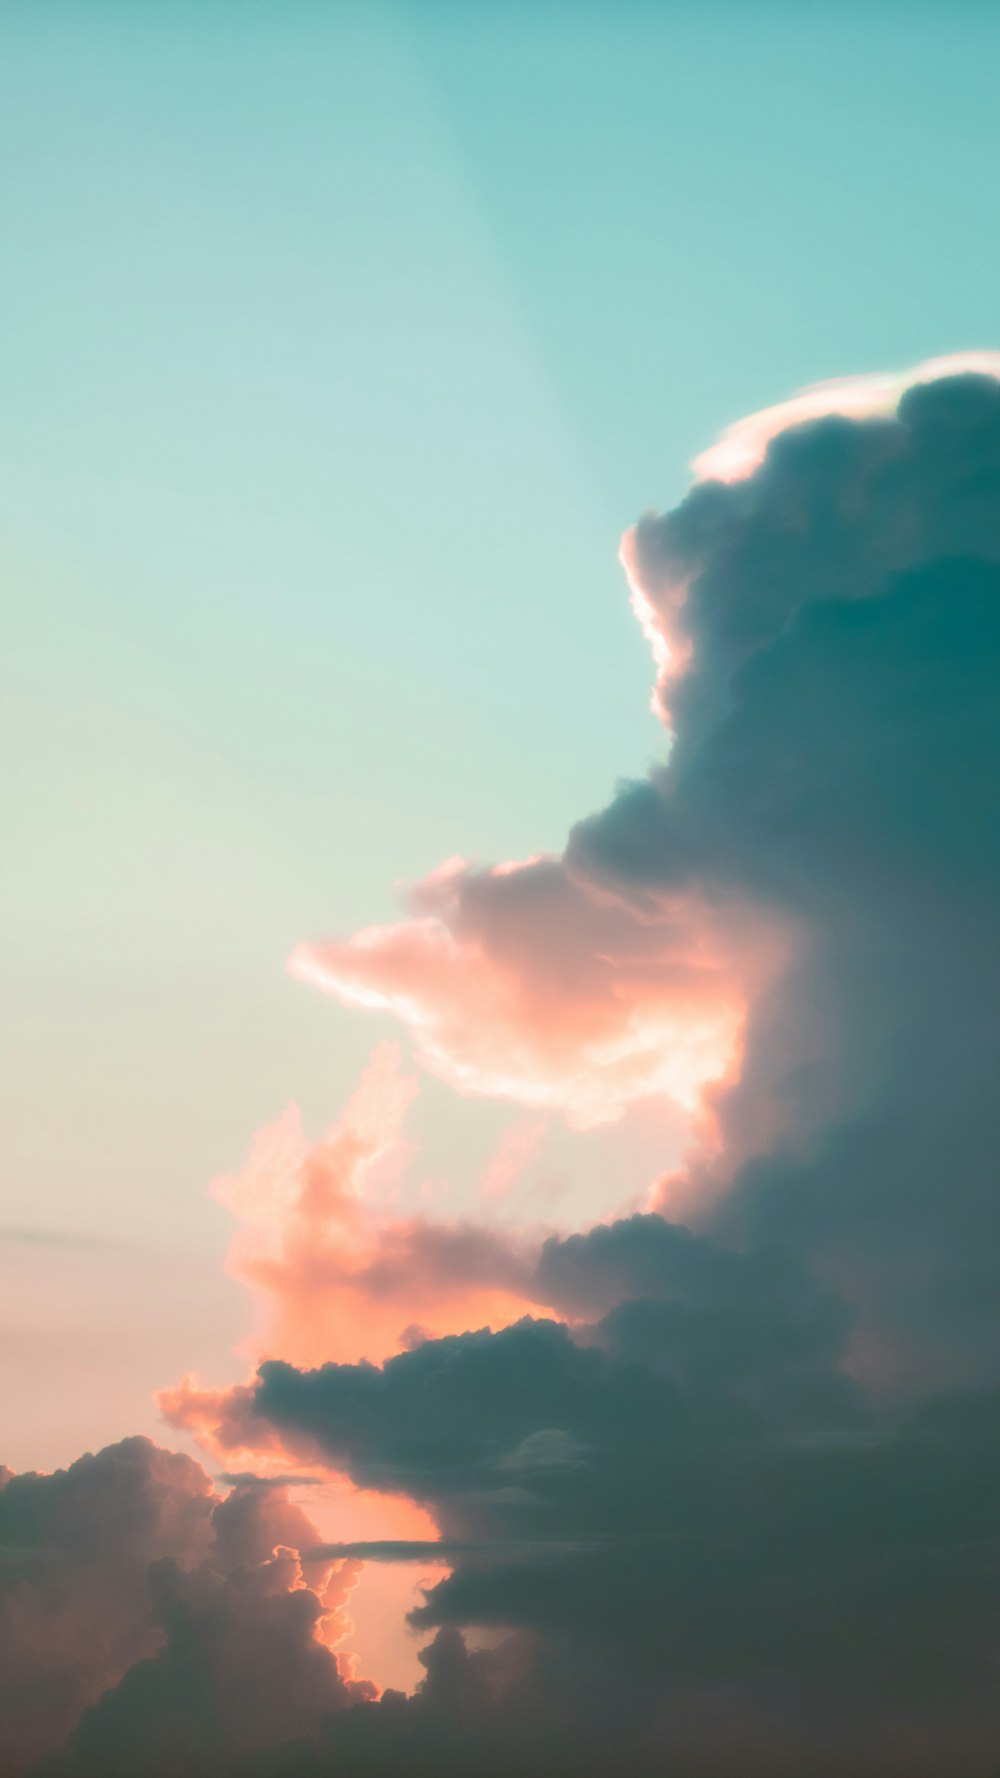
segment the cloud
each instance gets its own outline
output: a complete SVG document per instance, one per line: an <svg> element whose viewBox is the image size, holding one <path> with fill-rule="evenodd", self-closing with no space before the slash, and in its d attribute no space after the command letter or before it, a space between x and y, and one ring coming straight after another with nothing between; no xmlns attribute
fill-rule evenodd
<svg viewBox="0 0 1000 1778"><path fill-rule="evenodd" d="M833 412L772 434L755 472L736 482L700 480L677 509L663 517L648 513L628 535L623 547L633 581L640 588L654 636L669 656L660 710L675 733L674 782L682 778L684 758L724 713L727 693L737 669L776 640L795 613L814 601L845 603L880 596L896 574L955 556L997 560L999 522L995 494L999 355L993 355L994 375L967 374L911 383L887 409L861 421Z"/></svg>
<svg viewBox="0 0 1000 1778"><path fill-rule="evenodd" d="M602 1325L603 1349L581 1344L557 1323L541 1322L429 1343L381 1368L326 1366L305 1375L281 1364L263 1367L256 1404L293 1442L300 1428L367 1482L376 1477L429 1503L445 1532L453 1574L429 1590L414 1623L505 1633L521 1653L500 1683L508 1714L534 1709L540 1738L559 1723L572 1738L577 1714L603 1699L604 1731L624 1713L632 1719L620 1750L627 1770L640 1766L645 1739L720 1772L742 1772L748 1746L761 1761L811 1757L816 1771L911 1772L917 1748L944 1770L959 1720L965 1732L962 1771L989 1771L999 1725L994 1688L996 1491L1000 1473L996 1391L955 1393L898 1419L847 1381L837 1366L844 1333L814 1304L812 1339L795 1340L795 1317L777 1342L765 1292L741 1316L686 1328L666 1317L650 1323L643 1358L617 1348L614 1326ZM523 1465L517 1490L495 1486L533 1439L574 1460ZM606 1769L607 1750L588 1752L571 1739L579 1771ZM755 1391L782 1363L798 1376L792 1389ZM739 1707L743 1736L727 1747L726 1711ZM336 1726L328 1732L330 1769L343 1757ZM494 1727L509 1758L513 1749L502 1721Z"/></svg>
<svg viewBox="0 0 1000 1778"><path fill-rule="evenodd" d="M317 1633L333 1601L304 1586L295 1551L279 1546L270 1557L250 1569L240 1569L221 1580L183 1577L174 1568L154 1569L151 1574L152 1616L164 1639L158 1653L131 1666L117 1685L87 1712L64 1754L53 1761L49 1770L81 1778L173 1778L179 1771L197 1778L229 1769L246 1752L279 1744L305 1732L317 1733L328 1715L364 1695L363 1688L346 1683Z"/></svg>
<svg viewBox="0 0 1000 1778"><path fill-rule="evenodd" d="M388 1042L376 1048L361 1083L337 1122L318 1143L307 1141L297 1107L257 1135L247 1164L239 1174L215 1181L214 1193L239 1221L227 1261L230 1273L252 1287L263 1315L244 1348L253 1358L274 1351L303 1364L322 1358L382 1358L400 1349L414 1327L429 1321L436 1331L464 1330L472 1321L500 1325L520 1314L530 1264L516 1241L469 1221L443 1222L397 1212L392 1195L377 1190L379 1169L405 1167L410 1155L402 1133L403 1120L416 1091L416 1081L402 1071L399 1047Z"/></svg>
<svg viewBox="0 0 1000 1778"><path fill-rule="evenodd" d="M181 1562L202 1560L211 1542L211 1488L207 1477L192 1459L159 1451L145 1440L133 1439L49 1476L12 1476L0 1494L0 1546L5 1556L0 1587L0 1643L3 1649L3 1766L19 1772L29 1758L64 1738L85 1706L118 1679L132 1661L153 1645L147 1626L147 1573L150 1562L168 1557Z"/></svg>
<svg viewBox="0 0 1000 1778"><path fill-rule="evenodd" d="M8 1244L13 1246L48 1247L73 1251L92 1251L135 1252L134 1246L111 1236L97 1235L79 1231L19 1226L0 1227L0 1244Z"/></svg>
<svg viewBox="0 0 1000 1778"><path fill-rule="evenodd" d="M583 1547L578 1543L549 1540L527 1540L522 1544L512 1543L509 1539L491 1543L454 1540L404 1540L380 1539L321 1545L316 1554L333 1559L356 1559L381 1562L449 1563L453 1558L474 1558L478 1561L501 1560L507 1561L534 1555L575 1551Z"/></svg>
<svg viewBox="0 0 1000 1778"><path fill-rule="evenodd" d="M50 1753L56 1770L121 1774L215 1770L212 1763L319 1721L322 1714L361 1695L329 1650L345 1633L344 1603L359 1564L317 1555L317 1530L282 1490L239 1485L220 1498L197 1462L133 1437L50 1475L6 1475L0 1498L0 1764L13 1778ZM72 1738L65 1766L57 1753Z"/></svg>
<svg viewBox="0 0 1000 1778"><path fill-rule="evenodd" d="M749 1009L740 1079L715 1106L720 1146L684 1189L728 1242L793 1242L860 1310L856 1361L896 1385L991 1378L998 1354L992 1156L1000 1133L992 1076L1000 1003L992 926L1000 875L1000 698L1000 388L993 378L961 377L910 388L895 415L862 422L829 418L778 436L748 481L698 486L675 515L647 523L643 548L651 599L679 576L687 586L682 618L693 661L670 698L678 736L668 767L577 828L568 850L572 865L635 895L670 881L696 857L702 872L763 903L793 939L787 965Z"/></svg>
<svg viewBox="0 0 1000 1778"><path fill-rule="evenodd" d="M392 1010L412 1029L423 1064L458 1089L561 1112L579 1129L617 1120L628 1105L653 1095L665 1095L690 1112L698 1111L706 1088L725 1078L738 1064L748 978L759 976L766 957L761 932L755 927L756 950L746 944L751 909L711 903L690 883L681 896L664 887L639 901L567 869L563 860L546 858L481 870L455 860L410 891L413 918L398 925L367 929L346 942L304 946L291 959L291 972L351 1005Z"/></svg>
<svg viewBox="0 0 1000 1778"><path fill-rule="evenodd" d="M823 382L806 388L790 399L726 427L720 439L696 458L692 467L699 480L730 482L750 476L762 463L773 438L808 422L835 414L857 420L893 414L908 389L934 381L970 374L1000 378L1000 352L985 351L954 354L929 361L903 372L870 374Z"/></svg>
<svg viewBox="0 0 1000 1778"><path fill-rule="evenodd" d="M669 761L576 829L553 875L655 927L662 909L739 910L745 924L721 971L742 998L738 1067L712 1096L719 1141L661 1187L661 1204L683 1200L700 1227L698 1237L648 1217L543 1249L535 1287L572 1327L537 1321L414 1352L412 1378L388 1365L376 1376L265 1367L253 1402L284 1438L317 1438L359 1473L390 1475L432 1508L445 1536L607 1535L609 1544L553 1562L456 1563L418 1620L542 1638L562 1676L567 1721L596 1660L605 1699L632 1698L633 1748L645 1731L711 1767L888 1770L988 1770L997 1733L991 1676L994 1444L1000 1254L993 1161L1000 1133L994 1085L1000 994L992 932L1000 877L1000 388L994 375L924 378L862 418L836 412L778 432L742 480L700 482L674 514L644 520L626 544L633 592L657 645L660 709L674 736ZM493 1492L508 1451L555 1428L589 1452L579 1470L537 1475L515 1493ZM740 969L754 928L774 938L769 967L752 981ZM717 1725L727 1698L745 1730L728 1749ZM599 942L553 963L569 982ZM447 916L464 939L461 892ZM489 961L507 953L488 928Z"/></svg>
<svg viewBox="0 0 1000 1778"><path fill-rule="evenodd" d="M666 1094L695 1116L713 1090L739 1073L746 1053L746 1020L802 941L801 910L767 870L769 837L748 833L746 815L766 804L786 824L788 861L809 871L807 834L796 840L797 796L821 806L806 766L796 776L797 720L790 659L777 687L767 683L773 652L800 612L826 604L849 626L848 605L884 598L897 576L956 557L998 560L996 377L1000 356L974 353L900 376L825 387L740 427L741 480L702 479L673 514L643 518L622 546L634 606L653 648L658 674L657 708L674 735L670 763L574 833L565 856L477 869L455 858L410 892L410 919L338 942L301 946L291 961L292 972L352 1005L393 1010L414 1033L421 1061L458 1088L558 1110L583 1128L612 1120L644 1096ZM840 780L838 731L856 732L851 706L876 687L863 673L811 724L819 744L808 764L838 779L842 817L850 785ZM737 754L729 700L758 692L754 710L766 724L766 695L776 689L786 707L756 752L753 722L746 722ZM731 782L705 779L713 749L733 735ZM636 846L645 854L642 874L632 868ZM703 477L718 467L711 456L699 462ZM859 753L874 743L859 732Z"/></svg>
<svg viewBox="0 0 1000 1778"><path fill-rule="evenodd" d="M344 1474L364 1498L405 1502L417 1521L310 1536L272 1486L246 1485L220 1505L195 1464L143 1453L124 1508L49 1512L23 1504L78 1498L59 1478L14 1478L0 1497L9 1573L29 1565L9 1621L36 1667L18 1680L23 1735L53 1667L60 1676L41 1740L71 1739L67 1771L106 1778L173 1767L257 1778L340 1772L732 1775L989 1778L1000 1733L996 1680L1000 1224L994 1158L1000 1145L1000 973L994 929L1000 876L1000 391L992 359L819 394L740 428L674 513L644 518L624 546L634 603L654 651L657 707L672 734L668 760L573 829L564 856L484 870L453 861L413 891L407 920L296 954L295 969L348 1001L397 1011L425 1064L456 1085L598 1126L655 1093L689 1108L694 1142L684 1168L656 1183L656 1211L577 1232L540 1234L400 1217L385 1182L399 1162L408 1086L395 1053L380 1051L360 1095L318 1145L288 1117L220 1192L243 1226L231 1262L269 1307L250 1348L267 1359L235 1390L181 1384L163 1406L231 1471ZM361 1696L318 1639L325 1606L337 1637L351 1562L431 1562L449 1564L412 1609L427 1677L411 1698ZM89 1645L80 1627L96 1597L107 1629Z"/></svg>

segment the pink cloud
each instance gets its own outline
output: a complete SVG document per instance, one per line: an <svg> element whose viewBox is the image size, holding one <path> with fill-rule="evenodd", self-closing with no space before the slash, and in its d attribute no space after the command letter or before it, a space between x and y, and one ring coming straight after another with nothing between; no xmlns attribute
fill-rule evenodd
<svg viewBox="0 0 1000 1778"><path fill-rule="evenodd" d="M457 1089L560 1112L578 1129L614 1122L635 1101L662 1094L695 1115L707 1088L727 1078L737 1066L745 1006L741 977L743 940L691 890L647 900L641 908L571 874L560 859L544 858L482 870L454 859L410 891L411 918L397 924L366 929L343 942L300 946L290 961L291 972L348 1004L392 1011L412 1030L422 1064Z"/></svg>
<svg viewBox="0 0 1000 1778"><path fill-rule="evenodd" d="M540 1150L546 1127L546 1119L539 1117L513 1124L505 1132L480 1182L480 1197L482 1209L485 1214L502 1210L509 1202L513 1191Z"/></svg>

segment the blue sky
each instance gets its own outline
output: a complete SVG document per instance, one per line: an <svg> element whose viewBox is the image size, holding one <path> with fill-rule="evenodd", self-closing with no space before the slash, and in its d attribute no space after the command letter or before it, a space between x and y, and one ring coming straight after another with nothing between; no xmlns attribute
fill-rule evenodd
<svg viewBox="0 0 1000 1778"><path fill-rule="evenodd" d="M5 615L3 789L10 863L3 889L9 1029L3 1075L12 1162L4 1224L130 1244L127 1263L109 1245L94 1297L110 1300L148 1259L147 1300L162 1292L164 1343L178 1276L197 1304L184 1338L226 1351L243 1313L215 1279L228 1223L204 1183L240 1159L250 1131L296 1097L315 1128L332 1118L382 1026L343 1012L284 976L293 945L390 915L395 880L418 877L451 853L504 858L549 848L664 745L647 707L651 672L614 557L620 532L643 508L676 500L690 459L725 423L810 381L997 343L1000 240L982 194L996 139L995 84L1000 18L991 7L860 6L15 4L0 20L5 266L0 292ZM508 1115L430 1089L416 1122L439 1169L482 1166ZM160 1351L135 1358L135 1397L170 1367ZM61 1292L54 1248L34 1243L31 1263ZM25 1277L25 1242L8 1263Z"/></svg>

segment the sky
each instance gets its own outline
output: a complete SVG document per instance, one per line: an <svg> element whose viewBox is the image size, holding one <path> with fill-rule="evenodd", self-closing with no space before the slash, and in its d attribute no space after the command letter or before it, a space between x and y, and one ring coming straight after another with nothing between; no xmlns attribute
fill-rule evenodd
<svg viewBox="0 0 1000 1778"><path fill-rule="evenodd" d="M591 1567L548 1590L569 1621L591 1587L618 1624L606 1541L626 1524L663 1539L650 1507L594 1456L621 1426L633 1474L677 1461L635 1427L696 1406L726 1422L720 1490L733 1488L734 1393L765 1418L767 1477L793 1440L883 1453L884 1476L843 1482L862 1522L906 1458L923 1395L995 1384L987 1187L991 971L979 951L993 875L989 575L997 559L990 358L953 362L986 377L906 408L916 365L996 348L1000 245L988 219L1000 22L989 6L279 4L7 4L0 20L4 540L3 1206L0 1210L0 1457L16 1471L54 1471L110 1447L44 1511L72 1523L75 1486L182 1499L126 1557L86 1559L77 1590L106 1600L102 1653L59 1679L70 1772L142 1771L134 1707L172 1658L175 1613L247 1614L295 1675L250 1729L220 1712L212 1758L240 1759L365 1703L364 1683L422 1689L329 1754L405 1771L397 1736L451 1758L458 1718L479 1733L482 1695L524 1696L542 1740L515 1753L547 1773L585 1668L607 1702L594 1745L633 1721L689 1759L795 1761L829 1725L829 1695L789 1655L777 1604L741 1566L742 1597L775 1631L766 1685L736 1645L683 1668L669 1733L651 1716L639 1643L587 1644L535 1608L566 1525ZM985 1705L962 1694L969 1744L946 1742L958 1695L944 1653L911 1648L878 1710L838 1668L858 1747L932 1745L943 1769L971 1771L993 1728ZM855 418L805 444L790 409L774 461L691 465L731 424L819 382L876 373L900 377L817 403ZM149 1562L164 1559L194 1592L162 1599L146 1678L124 1663ZM448 1441L463 1412L441 1381L463 1363L507 1404L459 1461ZM0 1625L23 1652L56 1610L44 1580L19 1580ZM982 1611L925 1526L955 1604L954 1643L978 1672ZM388 1367L362 1439L338 1393L366 1358ZM723 1684L746 1743L711 1743L701 1715ZM940 1674L940 1721L912 1714L912 1675ZM438 1446L407 1443L412 1391L428 1401ZM759 1341L760 1371L732 1382L732 1342ZM60 1755L19 1722L10 1758ZM886 1591L884 1629L906 1615L904 1581ZM783 1475L791 1519L819 1509ZM501 1379L537 1377L516 1414ZM629 1364L642 1373L629 1409L614 1394ZM712 1621L712 1571L689 1611ZM684 1461L710 1463L692 1420ZM946 1215L932 1167L958 1180ZM984 1439L953 1401L958 1441ZM766 1273L776 1239L795 1275ZM649 1568L682 1598L689 1576Z"/></svg>

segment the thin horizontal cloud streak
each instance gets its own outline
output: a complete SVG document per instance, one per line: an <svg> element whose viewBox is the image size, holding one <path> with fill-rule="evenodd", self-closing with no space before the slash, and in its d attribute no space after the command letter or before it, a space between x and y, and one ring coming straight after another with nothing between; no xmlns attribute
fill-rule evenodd
<svg viewBox="0 0 1000 1778"><path fill-rule="evenodd" d="M577 1552L592 1546L581 1542L546 1540L527 1540L520 1544L505 1540L491 1543L463 1541L451 1539L427 1540L393 1540L383 1539L321 1545L309 1554L334 1560L358 1559L363 1561L406 1562L450 1561L455 1558L507 1561Z"/></svg>

